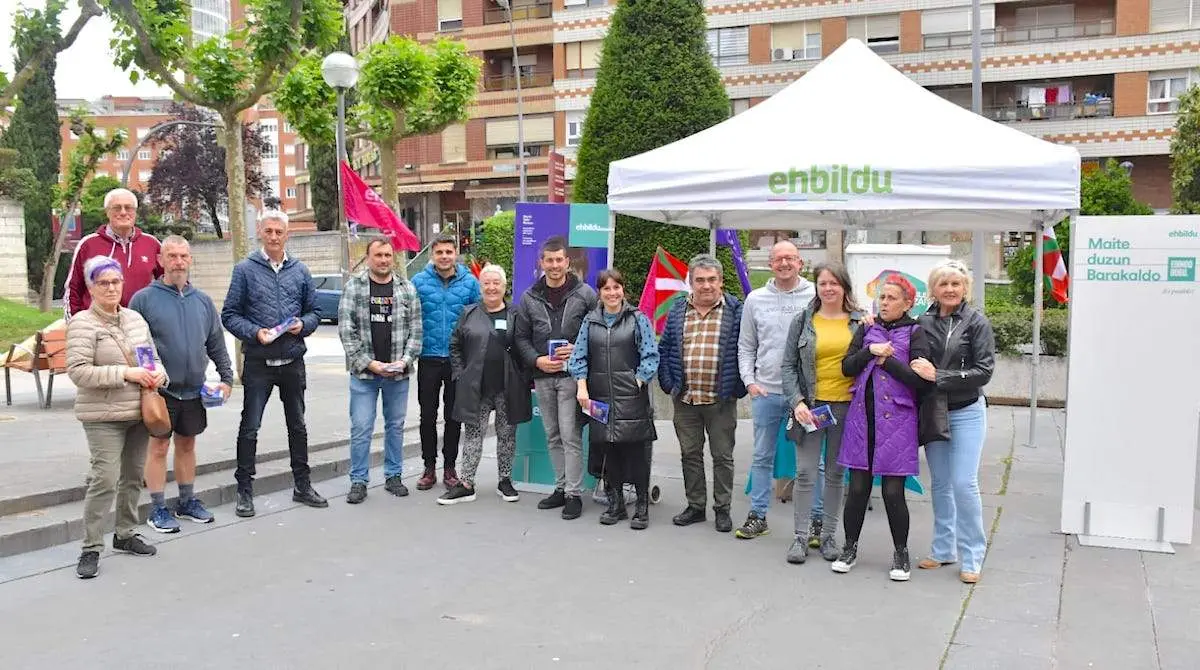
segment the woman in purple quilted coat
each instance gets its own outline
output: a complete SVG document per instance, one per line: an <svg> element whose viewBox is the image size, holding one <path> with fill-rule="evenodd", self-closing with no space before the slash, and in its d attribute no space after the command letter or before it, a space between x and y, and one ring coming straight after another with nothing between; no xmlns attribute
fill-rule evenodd
<svg viewBox="0 0 1200 670"><path fill-rule="evenodd" d="M908 313L915 301L915 287L900 275L890 275L880 290L880 312L875 325L857 331L842 365L842 373L855 379L852 400L846 418L838 463L850 470L850 481L844 511L845 544L840 557L831 565L833 572L848 573L857 561L858 543L875 475L882 478L882 495L894 544L894 555L889 577L896 581L908 581L911 570L908 550L909 516L904 489L905 477L919 474L918 445L918 410L920 397L931 385L910 369L911 360L928 355L929 345L925 333Z"/></svg>

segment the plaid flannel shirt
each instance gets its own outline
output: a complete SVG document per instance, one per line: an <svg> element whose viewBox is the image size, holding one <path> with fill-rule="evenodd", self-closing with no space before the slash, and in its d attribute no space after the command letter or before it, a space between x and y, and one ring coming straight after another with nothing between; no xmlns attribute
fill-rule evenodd
<svg viewBox="0 0 1200 670"><path fill-rule="evenodd" d="M370 285L369 270L349 278L344 287L338 310L339 321L338 330L346 358L346 365L349 372L359 379L371 379L375 376L366 369L374 359L370 315ZM422 348L422 324L421 303L411 282L397 275L393 275L394 299L393 305L391 362L405 362L405 372L400 376L407 377L412 373Z"/></svg>

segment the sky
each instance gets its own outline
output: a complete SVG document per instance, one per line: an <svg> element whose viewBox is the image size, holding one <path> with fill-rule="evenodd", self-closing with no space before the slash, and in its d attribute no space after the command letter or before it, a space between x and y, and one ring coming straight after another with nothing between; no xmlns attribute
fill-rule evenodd
<svg viewBox="0 0 1200 670"><path fill-rule="evenodd" d="M108 44L112 31L112 24L106 17L94 17L86 25L71 48L59 54L56 73L56 93L58 98L84 98L92 100L108 95L170 96L170 90L143 79L136 86L130 82L128 74L114 66ZM38 8L44 8L45 0L0 0L0 67L11 79L13 75L12 30L12 15L17 5ZM62 20L62 31L67 31L79 13L78 4L71 0Z"/></svg>

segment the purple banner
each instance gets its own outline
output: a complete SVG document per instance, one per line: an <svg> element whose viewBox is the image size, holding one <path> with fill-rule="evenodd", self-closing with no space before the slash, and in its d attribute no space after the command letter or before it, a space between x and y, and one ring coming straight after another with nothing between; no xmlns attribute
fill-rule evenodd
<svg viewBox="0 0 1200 670"><path fill-rule="evenodd" d="M540 249L548 238L560 235L565 241L570 239L571 205L558 203L518 203L515 210L513 275L512 280L513 299L518 301L523 293L540 279L542 273L539 267ZM567 254L570 259L570 269L580 279L593 286L597 275L609 265L606 248L568 247Z"/></svg>
<svg viewBox="0 0 1200 670"><path fill-rule="evenodd" d="M718 229L717 234L717 242L718 246L726 246L730 247L734 262L744 294L748 295L752 289L751 287L750 276L738 235L736 230L728 229Z"/></svg>

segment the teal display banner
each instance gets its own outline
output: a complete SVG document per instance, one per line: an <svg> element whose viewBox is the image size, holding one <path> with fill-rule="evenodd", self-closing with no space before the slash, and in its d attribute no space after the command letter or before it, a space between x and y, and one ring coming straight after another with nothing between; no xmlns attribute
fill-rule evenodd
<svg viewBox="0 0 1200 670"><path fill-rule="evenodd" d="M609 207L604 204L571 204L569 218L569 235L568 244L573 247L607 248L611 230L609 216Z"/></svg>

